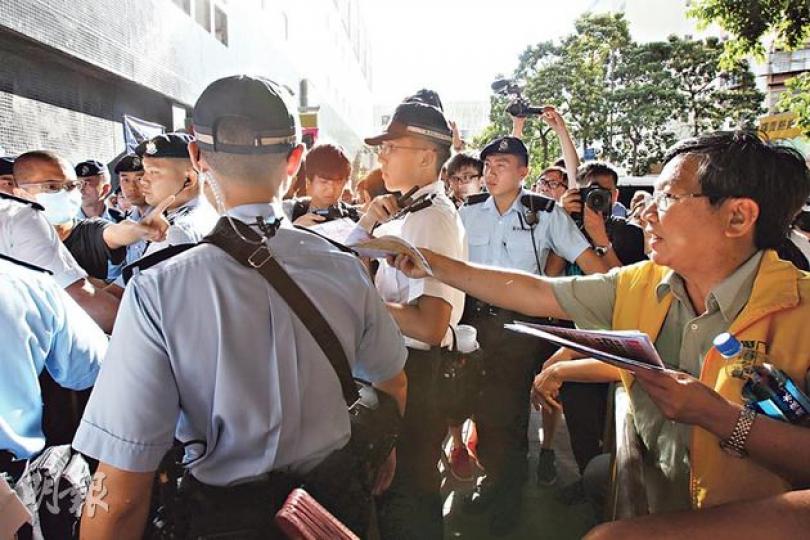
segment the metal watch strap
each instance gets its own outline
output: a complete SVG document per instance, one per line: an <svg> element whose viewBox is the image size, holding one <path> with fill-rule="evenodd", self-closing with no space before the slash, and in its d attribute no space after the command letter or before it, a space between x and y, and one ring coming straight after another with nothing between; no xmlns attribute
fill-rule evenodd
<svg viewBox="0 0 810 540"><path fill-rule="evenodd" d="M751 430L757 414L754 410L744 407L740 413L739 417L731 434L728 438L720 442L721 448L732 455L741 458L746 457L747 453L745 449L747 439Z"/></svg>

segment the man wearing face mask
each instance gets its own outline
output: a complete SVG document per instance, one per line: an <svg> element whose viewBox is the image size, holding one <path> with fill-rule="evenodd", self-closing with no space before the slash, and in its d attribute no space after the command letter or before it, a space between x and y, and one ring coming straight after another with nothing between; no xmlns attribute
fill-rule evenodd
<svg viewBox="0 0 810 540"><path fill-rule="evenodd" d="M44 216L54 227L59 237L82 268L92 277L102 280L108 278L108 263L119 264L124 260L126 246L144 239L162 239L168 225L158 211L138 223L128 220L115 224L99 218L76 220L82 201L74 170L65 159L51 152L43 151L32 151L18 157L14 166L14 174L19 186L34 198L43 208Z"/></svg>
<svg viewBox="0 0 810 540"><path fill-rule="evenodd" d="M158 242L149 242L143 254L148 255L174 245L198 242L212 229L218 218L217 213L202 194L202 187L190 160L187 146L192 137L183 133L167 133L155 137L140 144L136 149L136 154L142 158L144 174L140 182L140 188L146 204L153 207L173 196L173 201L168 205L166 218L170 224L165 239Z"/></svg>

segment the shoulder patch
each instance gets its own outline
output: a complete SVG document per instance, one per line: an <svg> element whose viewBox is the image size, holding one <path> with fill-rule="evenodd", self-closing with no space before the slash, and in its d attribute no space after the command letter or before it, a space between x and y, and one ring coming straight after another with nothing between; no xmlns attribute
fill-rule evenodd
<svg viewBox="0 0 810 540"><path fill-rule="evenodd" d="M0 199L5 199L12 200L31 207L36 210L40 211L44 211L44 207L40 204L34 201L29 200L2 192L0 192Z"/></svg>
<svg viewBox="0 0 810 540"><path fill-rule="evenodd" d="M490 197L489 193L484 192L484 193L473 194L466 197L464 205L469 206L479 204L484 202Z"/></svg>
<svg viewBox="0 0 810 540"><path fill-rule="evenodd" d="M146 256L124 267L122 274L126 285L133 276L154 266L199 244L196 243L185 243L170 246L161 250Z"/></svg>

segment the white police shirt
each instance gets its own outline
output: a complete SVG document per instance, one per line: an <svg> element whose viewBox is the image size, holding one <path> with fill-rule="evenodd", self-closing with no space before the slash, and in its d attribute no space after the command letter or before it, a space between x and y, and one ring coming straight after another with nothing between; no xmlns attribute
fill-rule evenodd
<svg viewBox="0 0 810 540"><path fill-rule="evenodd" d="M10 199L0 198L0 253L51 271L56 282L60 287L65 288L79 280L87 277L87 273L81 268L59 238L53 227L45 218L42 212L27 204Z"/></svg>
<svg viewBox="0 0 810 540"><path fill-rule="evenodd" d="M390 235L401 237L417 247L423 247L435 252L452 258L466 261L468 257L465 228L454 205L446 195L444 183L440 180L418 189L411 199L415 199L426 194L435 194L431 206L413 213L406 214L404 218L384 223L373 232L375 237ZM376 287L386 302L409 304L415 304L420 296L431 296L443 299L451 305L451 313L450 326L456 326L460 320L464 309L464 293L433 278L411 279L391 266L384 263L380 265L376 278ZM428 350L430 345L406 336L406 345L415 349ZM452 341L452 335L449 330L441 345L447 345Z"/></svg>
<svg viewBox="0 0 810 540"><path fill-rule="evenodd" d="M45 369L59 385L70 389L83 390L94 384L107 344L107 338L98 326L76 302L48 275L0 258L0 339L3 349L0 365L0 450L11 451L18 459L28 459L44 449L45 439L42 429L42 394L38 377Z"/></svg>
<svg viewBox="0 0 810 540"><path fill-rule="evenodd" d="M347 444L350 434L349 417L337 374L309 332L258 271L245 267L214 245L201 244L145 270L132 278L123 297L107 356L72 446L81 452L123 470L142 472L154 471L176 435L179 441L204 440L208 449L190 469L198 480L212 485L226 485L254 478L269 471L288 467L295 471L308 471L333 451ZM400 333L359 260L312 234L297 230L286 219L268 245L281 264L318 307L342 343L355 376L375 383L392 378L403 369L407 353ZM228 213L250 224L260 215L269 221L282 210L265 203L239 206Z"/></svg>
<svg viewBox="0 0 810 540"><path fill-rule="evenodd" d="M462 220L467 230L470 262L522 271L534 274L542 274L550 250L570 262L574 262L590 245L568 214L557 204L551 212L537 212L538 221L534 228L533 234L524 217L526 208L520 203L520 198L529 192L523 189L510 208L502 215L498 212L494 197L490 196L483 202L475 204L466 204L459 209ZM535 246L537 253L535 258Z"/></svg>

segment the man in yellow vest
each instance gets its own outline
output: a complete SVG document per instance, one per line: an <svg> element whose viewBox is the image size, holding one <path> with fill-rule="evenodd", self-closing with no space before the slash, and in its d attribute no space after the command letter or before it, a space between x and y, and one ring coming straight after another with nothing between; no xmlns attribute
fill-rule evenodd
<svg viewBox="0 0 810 540"><path fill-rule="evenodd" d="M740 380L725 375L724 360L712 346L714 336L731 331L742 342L768 354L770 360L807 392L810 363L810 275L777 258L773 250L783 242L789 225L810 192L810 174L801 155L791 148L767 145L750 132L719 132L680 142L668 152L652 198L643 212L650 241L650 261L600 274L565 278L546 278L468 264L424 251L435 277L483 301L532 316L572 319L578 327L621 330L638 329L649 334L668 369L662 372L635 375L592 361L624 382L630 394L636 431L645 446L645 483L652 513L714 506L728 502L768 497L810 484L810 430L794 426L745 412ZM401 256L392 263L413 278L422 274L411 259Z"/></svg>

